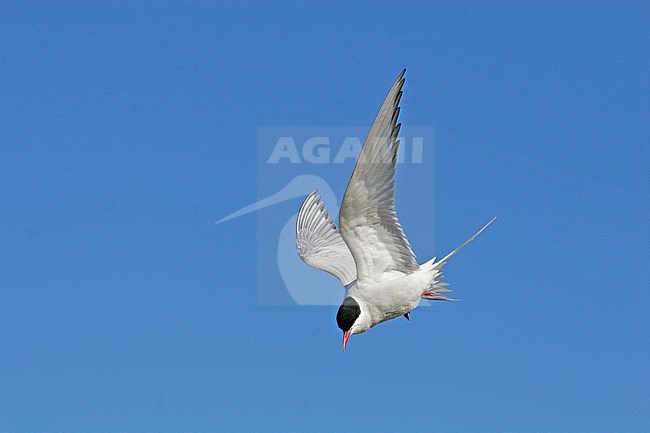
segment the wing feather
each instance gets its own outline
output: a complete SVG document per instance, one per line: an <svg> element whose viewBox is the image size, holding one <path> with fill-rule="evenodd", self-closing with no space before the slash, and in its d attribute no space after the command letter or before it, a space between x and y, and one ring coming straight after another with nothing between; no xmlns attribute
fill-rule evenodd
<svg viewBox="0 0 650 433"><path fill-rule="evenodd" d="M397 121L400 110L399 106L404 82L404 70L393 84L380 109L369 132L345 193L339 217L340 232L356 263L358 280L369 278L375 280L384 272L395 271L409 273L419 269L416 258L399 222L395 211L394 190L397 155L399 144L398 134L401 126Z"/></svg>
<svg viewBox="0 0 650 433"><path fill-rule="evenodd" d="M297 218L296 229L296 248L299 256L307 265L334 275L345 287L356 279L356 267L353 257L330 216L320 196L315 190L306 198L301 207Z"/></svg>

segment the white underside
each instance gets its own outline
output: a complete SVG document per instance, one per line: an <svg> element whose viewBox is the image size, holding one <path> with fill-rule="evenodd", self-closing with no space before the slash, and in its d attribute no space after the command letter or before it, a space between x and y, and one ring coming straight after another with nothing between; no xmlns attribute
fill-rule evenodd
<svg viewBox="0 0 650 433"><path fill-rule="evenodd" d="M413 273L406 274L396 271L384 273L378 282L358 282L350 287L347 294L355 299L361 306L362 314L358 321L359 325L353 329L353 333L361 333L380 323L406 314L418 307L422 298L422 292L430 289L435 276L437 272L431 267L425 265Z"/></svg>

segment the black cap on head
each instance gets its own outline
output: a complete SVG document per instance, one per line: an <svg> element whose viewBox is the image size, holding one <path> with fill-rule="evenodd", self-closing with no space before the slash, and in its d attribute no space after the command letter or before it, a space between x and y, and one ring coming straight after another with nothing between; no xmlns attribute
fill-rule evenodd
<svg viewBox="0 0 650 433"><path fill-rule="evenodd" d="M346 297L343 302L338 311L336 318L338 326L343 332L349 331L356 320L361 314L361 310L359 304L351 297Z"/></svg>

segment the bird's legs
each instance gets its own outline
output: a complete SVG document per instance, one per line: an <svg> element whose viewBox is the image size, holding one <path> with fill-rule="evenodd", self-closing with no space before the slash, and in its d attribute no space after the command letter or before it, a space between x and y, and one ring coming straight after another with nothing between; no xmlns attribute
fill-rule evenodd
<svg viewBox="0 0 650 433"><path fill-rule="evenodd" d="M435 291L426 290L422 292L421 297L425 299L434 301L437 300L443 300L448 301L453 300L453 299L443 295L441 292L448 292L450 291L443 288L440 288Z"/></svg>

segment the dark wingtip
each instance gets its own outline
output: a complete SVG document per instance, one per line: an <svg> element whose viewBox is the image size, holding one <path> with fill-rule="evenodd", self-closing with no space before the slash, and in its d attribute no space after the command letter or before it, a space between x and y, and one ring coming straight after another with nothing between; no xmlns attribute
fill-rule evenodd
<svg viewBox="0 0 650 433"><path fill-rule="evenodd" d="M395 81L395 83L399 83L400 84L400 88L404 84L405 80L404 76L406 72L406 69L403 69Z"/></svg>
<svg viewBox="0 0 650 433"><path fill-rule="evenodd" d="M398 81L403 85L405 81L405 77L404 76L406 72L406 69L403 69L399 75L397 81Z"/></svg>

